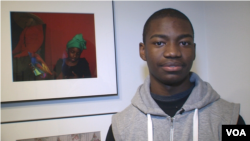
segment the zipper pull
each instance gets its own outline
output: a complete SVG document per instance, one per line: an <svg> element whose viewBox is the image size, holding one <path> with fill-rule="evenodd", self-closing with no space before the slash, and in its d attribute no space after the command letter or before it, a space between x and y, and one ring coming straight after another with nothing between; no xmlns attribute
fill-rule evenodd
<svg viewBox="0 0 250 141"><path fill-rule="evenodd" d="M182 108L180 112L181 115L185 110Z"/></svg>

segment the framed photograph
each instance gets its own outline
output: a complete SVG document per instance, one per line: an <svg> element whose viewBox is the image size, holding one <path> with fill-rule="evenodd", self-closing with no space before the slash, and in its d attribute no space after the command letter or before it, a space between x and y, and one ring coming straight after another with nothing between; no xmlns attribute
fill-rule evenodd
<svg viewBox="0 0 250 141"><path fill-rule="evenodd" d="M58 119L50 120L46 120L27 122L13 123L1 124L1 140L6 141L105 141L106 137L109 127L111 124L111 115L101 115L97 116L92 116L72 118Z"/></svg>
<svg viewBox="0 0 250 141"><path fill-rule="evenodd" d="M78 133L66 135L62 135L46 137L42 137L29 139L25 139L17 140L18 141L101 141L100 138L100 130L99 132L95 132L83 133Z"/></svg>
<svg viewBox="0 0 250 141"><path fill-rule="evenodd" d="M73 2L61 1L54 2L48 1L20 1L10 2L6 1L2 3L2 31L1 55L2 59L1 65L2 79L1 102L6 102L25 101L51 99L95 96L112 95L117 95L117 90L114 35L113 14L113 5L112 1L77 1Z"/></svg>
<svg viewBox="0 0 250 141"><path fill-rule="evenodd" d="M97 78L96 55L95 34L94 13L46 13L42 12L38 13L22 12L10 12L11 26L11 35L12 57L12 76L13 82L28 81L54 80L67 79L93 78Z"/></svg>

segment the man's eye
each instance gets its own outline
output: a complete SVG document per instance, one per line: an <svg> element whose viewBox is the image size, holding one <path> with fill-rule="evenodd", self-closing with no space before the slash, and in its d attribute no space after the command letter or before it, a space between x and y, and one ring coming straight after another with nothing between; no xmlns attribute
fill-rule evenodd
<svg viewBox="0 0 250 141"><path fill-rule="evenodd" d="M163 46L165 44L162 42L155 42L155 45L159 46Z"/></svg>
<svg viewBox="0 0 250 141"><path fill-rule="evenodd" d="M186 46L191 44L188 42L182 41L184 42L180 42L180 45Z"/></svg>

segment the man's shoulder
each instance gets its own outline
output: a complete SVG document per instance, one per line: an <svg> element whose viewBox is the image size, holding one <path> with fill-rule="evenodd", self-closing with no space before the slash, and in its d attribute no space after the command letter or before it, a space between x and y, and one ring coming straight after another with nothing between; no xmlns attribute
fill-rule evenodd
<svg viewBox="0 0 250 141"><path fill-rule="evenodd" d="M120 127L123 126L123 127L130 126L128 125L135 123L133 122L138 122L138 121L143 119L144 116L146 119L146 114L141 111L135 107L131 104L130 105L123 110L124 111L119 112L114 115L113 114L112 120L112 124L115 124Z"/></svg>
<svg viewBox="0 0 250 141"><path fill-rule="evenodd" d="M114 115L113 114L113 118L118 118L120 120L128 120L133 119L130 117L135 117L141 114L145 114L143 113L131 104L127 107L123 110L124 111L119 112Z"/></svg>
<svg viewBox="0 0 250 141"><path fill-rule="evenodd" d="M227 101L221 98L218 99L218 100L208 105L203 108L205 113L208 113L212 115L216 116L221 119L222 119L228 124L236 124L239 116L240 106L240 104L235 103ZM202 109L201 110L202 112ZM205 112L206 111L208 112Z"/></svg>
<svg viewBox="0 0 250 141"><path fill-rule="evenodd" d="M219 111L217 112L222 112L222 111L227 113L232 111L235 110L239 109L240 105L240 104L227 101L227 100L220 98L218 100L212 103L211 107L213 107L213 109Z"/></svg>

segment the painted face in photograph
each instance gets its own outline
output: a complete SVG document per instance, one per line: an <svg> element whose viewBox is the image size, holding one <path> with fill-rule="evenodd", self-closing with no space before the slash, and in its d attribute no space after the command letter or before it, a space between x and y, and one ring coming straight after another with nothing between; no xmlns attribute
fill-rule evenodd
<svg viewBox="0 0 250 141"><path fill-rule="evenodd" d="M78 134L72 134L71 137L72 141L80 141L80 138Z"/></svg>
<svg viewBox="0 0 250 141"><path fill-rule="evenodd" d="M75 62L79 60L77 59L79 59L81 54L81 50L79 48L73 47L71 48L69 48L68 51L68 60L72 62Z"/></svg>
<svg viewBox="0 0 250 141"><path fill-rule="evenodd" d="M152 20L149 26L149 29L146 35L145 39L144 47L143 51L141 51L141 55L143 60L147 61L148 66L151 77L156 80L168 85L173 85L182 82L188 75L192 66L192 64L195 58L195 44L193 40L193 34L191 26L189 22L185 20L177 18L169 17L166 17ZM141 44L140 50L142 46Z"/></svg>

